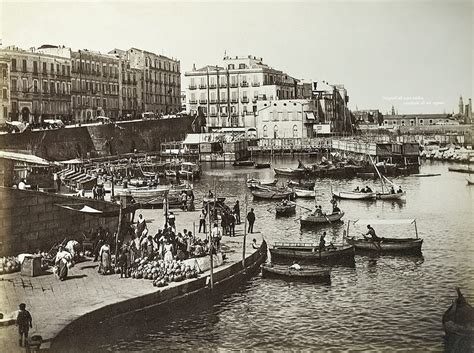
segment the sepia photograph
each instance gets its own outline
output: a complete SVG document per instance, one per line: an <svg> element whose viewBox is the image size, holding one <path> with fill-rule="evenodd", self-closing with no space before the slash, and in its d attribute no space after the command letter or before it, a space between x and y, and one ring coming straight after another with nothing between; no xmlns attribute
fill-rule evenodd
<svg viewBox="0 0 474 353"><path fill-rule="evenodd" d="M0 351L5 353L292 352L474 352L474 124L472 100L474 88L474 0L0 0Z"/></svg>

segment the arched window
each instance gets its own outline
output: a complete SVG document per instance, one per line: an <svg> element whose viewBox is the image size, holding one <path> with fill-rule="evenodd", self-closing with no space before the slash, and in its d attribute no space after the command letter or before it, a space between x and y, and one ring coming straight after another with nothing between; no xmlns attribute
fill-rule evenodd
<svg viewBox="0 0 474 353"><path fill-rule="evenodd" d="M278 127L276 124L274 127L274 138L278 138Z"/></svg>
<svg viewBox="0 0 474 353"><path fill-rule="evenodd" d="M263 136L264 138L268 137L268 134L267 127L265 124L263 127Z"/></svg>
<svg viewBox="0 0 474 353"><path fill-rule="evenodd" d="M298 137L298 130L297 125L294 125L293 128L293 137L296 138Z"/></svg>

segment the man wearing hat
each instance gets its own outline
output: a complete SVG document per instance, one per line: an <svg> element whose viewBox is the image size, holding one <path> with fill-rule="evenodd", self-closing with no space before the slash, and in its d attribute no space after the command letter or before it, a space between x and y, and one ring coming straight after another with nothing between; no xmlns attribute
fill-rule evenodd
<svg viewBox="0 0 474 353"><path fill-rule="evenodd" d="M28 336L29 328L32 328L32 318L30 313L26 309L26 304L22 302L19 306L19 310L16 321L16 325L18 326L20 338L19 339L19 345L22 346L23 344L23 335L24 337L24 341L25 347L28 343Z"/></svg>

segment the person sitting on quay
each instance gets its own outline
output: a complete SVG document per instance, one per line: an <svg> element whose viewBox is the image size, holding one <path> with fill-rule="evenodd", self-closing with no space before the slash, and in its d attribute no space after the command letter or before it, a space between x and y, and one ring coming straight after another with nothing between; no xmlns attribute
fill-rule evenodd
<svg viewBox="0 0 474 353"><path fill-rule="evenodd" d="M258 245L257 240L254 238L253 237L252 244L252 248L255 249L259 249L260 247L260 245Z"/></svg>

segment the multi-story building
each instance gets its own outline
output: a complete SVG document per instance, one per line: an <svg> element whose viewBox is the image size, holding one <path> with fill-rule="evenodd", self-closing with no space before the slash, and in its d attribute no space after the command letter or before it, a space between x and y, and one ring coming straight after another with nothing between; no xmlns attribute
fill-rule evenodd
<svg viewBox="0 0 474 353"><path fill-rule="evenodd" d="M110 52L119 55L122 60L126 62L130 70L134 70L135 75L140 78L137 89L139 110L142 112L151 112L157 114L163 114L176 113L181 111L181 94L180 71L180 61L139 49L132 48L126 51L115 49Z"/></svg>
<svg viewBox="0 0 474 353"><path fill-rule="evenodd" d="M0 100L1 104L0 111L0 125L6 124L4 123L9 120L9 113L8 115L10 104L10 91L9 87L10 83L8 61L4 60L5 59L0 59L0 87L1 93Z"/></svg>
<svg viewBox="0 0 474 353"><path fill-rule="evenodd" d="M185 73L186 81L186 107L192 113L201 113L206 117L208 129L227 127L255 127L254 114L257 110L257 100L271 100L303 98L304 94L308 95L308 86L298 86L298 80L279 70L274 69L263 63L263 59L252 56L242 57L233 57L225 56L221 66L206 66L200 69L193 68L193 70Z"/></svg>
<svg viewBox="0 0 474 353"><path fill-rule="evenodd" d="M115 55L107 54L86 50L72 51L71 59L72 75L71 79L72 87L72 94L71 92L73 114L75 121L85 122L90 121L99 116L106 116L110 118L116 119L120 116L119 99L119 58Z"/></svg>
<svg viewBox="0 0 474 353"><path fill-rule="evenodd" d="M71 69L70 48L57 47L55 53L46 53L41 50L51 46L43 46L38 49L24 50L14 47L9 47L0 50L0 61L2 65L2 119L12 121L18 120L31 123L38 122L47 118L60 118L68 121L71 117L71 87L70 83Z"/></svg>
<svg viewBox="0 0 474 353"><path fill-rule="evenodd" d="M452 114L407 114L405 115L385 115L383 118L383 125L386 127L413 126L441 125L459 125L459 122L453 118Z"/></svg>
<svg viewBox="0 0 474 353"><path fill-rule="evenodd" d="M350 97L347 95L347 91L342 84L331 85L326 82L322 81L320 82L315 82L313 89L313 98L318 100L321 111L320 116L324 117L324 122L329 123L331 127L331 131L335 133L351 133L353 129L353 123L355 123L355 118L347 106Z"/></svg>
<svg viewBox="0 0 474 353"><path fill-rule="evenodd" d="M351 112L354 114L355 120L357 123L362 124L372 124L381 125L383 122L383 114L377 109L374 109L370 110L358 110Z"/></svg>

